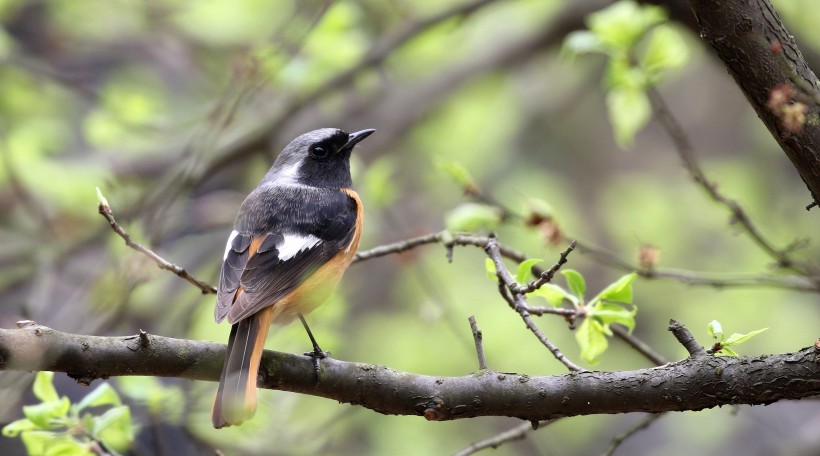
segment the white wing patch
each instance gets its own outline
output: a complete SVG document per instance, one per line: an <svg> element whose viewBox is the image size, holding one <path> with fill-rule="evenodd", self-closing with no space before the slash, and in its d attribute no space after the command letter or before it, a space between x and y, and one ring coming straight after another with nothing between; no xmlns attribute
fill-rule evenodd
<svg viewBox="0 0 820 456"><path fill-rule="evenodd" d="M323 241L319 238L312 235L303 236L292 234L285 234L283 244L277 247L279 259L285 261L293 257L300 252L314 247Z"/></svg>
<svg viewBox="0 0 820 456"><path fill-rule="evenodd" d="M233 230L230 235L228 239L223 257L223 261L225 261L231 248L232 243L235 238L239 233L238 231L234 230Z"/></svg>

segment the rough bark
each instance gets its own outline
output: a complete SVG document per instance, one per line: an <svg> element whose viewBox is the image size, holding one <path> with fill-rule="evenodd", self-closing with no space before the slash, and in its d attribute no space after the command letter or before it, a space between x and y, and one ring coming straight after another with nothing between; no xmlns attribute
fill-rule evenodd
<svg viewBox="0 0 820 456"><path fill-rule="evenodd" d="M698 20L701 37L713 47L763 122L792 162L810 191L815 202L820 202L820 106L817 102L820 83L800 52L793 38L786 29L769 0L690 0L690 4ZM781 118L767 106L772 89L785 85L790 85L807 103L806 122L799 131L787 128ZM720 115L718 106L714 115Z"/></svg>
<svg viewBox="0 0 820 456"><path fill-rule="evenodd" d="M590 372L538 377L517 374L483 371L460 377L432 377L396 371L382 366L324 359L317 379L312 358L269 351L264 353L258 386L313 395L362 406L386 414L421 415L430 420L447 420L480 416L511 416L533 421L578 415L697 410L728 404L767 404L783 399L797 399L820 394L820 344L793 353L738 358L703 356L644 370L616 372ZM0 370L48 370L65 372L82 383L111 376L136 375L163 376L212 381L218 380L225 346L217 343L175 339L148 335L125 337L101 337L65 334L36 324L15 330L0 330Z"/></svg>

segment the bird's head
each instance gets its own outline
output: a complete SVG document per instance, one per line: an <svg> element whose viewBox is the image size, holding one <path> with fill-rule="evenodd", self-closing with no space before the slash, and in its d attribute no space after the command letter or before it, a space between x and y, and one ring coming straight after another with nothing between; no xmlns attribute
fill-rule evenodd
<svg viewBox="0 0 820 456"><path fill-rule="evenodd" d="M323 128L306 133L296 138L283 149L272 167L262 182L274 185L302 185L323 188L346 188L352 186L349 161L351 152L355 145L373 133L375 129L368 129L352 133L348 133L338 128Z"/></svg>

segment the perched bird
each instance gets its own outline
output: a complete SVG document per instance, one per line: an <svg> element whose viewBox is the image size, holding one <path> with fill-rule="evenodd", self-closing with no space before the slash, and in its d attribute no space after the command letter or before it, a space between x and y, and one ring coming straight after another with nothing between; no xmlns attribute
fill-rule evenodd
<svg viewBox="0 0 820 456"><path fill-rule="evenodd" d="M359 243L362 229L363 207L358 195L352 188L349 160L353 147L376 130L369 129L350 134L338 129L324 128L301 135L285 147L261 182L242 202L226 247L219 282L215 316L217 324L226 318L232 326L222 373L212 413L214 428L239 424L253 416L256 408L256 384L259 365L269 325L274 322L284 324L298 317L305 326L315 349L310 355L319 358L324 357L302 316L320 305L334 289L352 260Z"/></svg>

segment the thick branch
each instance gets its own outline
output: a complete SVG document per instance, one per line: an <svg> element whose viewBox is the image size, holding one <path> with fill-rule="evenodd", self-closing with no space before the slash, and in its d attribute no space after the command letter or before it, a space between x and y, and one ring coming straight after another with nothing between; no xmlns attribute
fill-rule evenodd
<svg viewBox="0 0 820 456"><path fill-rule="evenodd" d="M266 351L260 368L259 386L324 397L341 402L360 405L384 414L421 415L432 420L448 420L481 416L511 416L533 421L578 415L695 410L728 404L767 404L783 399L795 399L820 395L820 350L813 346L793 353L738 358L704 356L645 370L617 372L586 372L555 376L529 377L525 375L485 372L459 377L436 377L411 374L376 365L325 359L317 382L313 362L309 357ZM127 375L162 376L214 381L219 377L225 349L223 344L149 336L147 345L137 335L129 337L100 337L66 334L41 326L31 325L21 329L0 331L0 367L4 370L30 371L49 370L64 372L86 384L96 378Z"/></svg>
<svg viewBox="0 0 820 456"><path fill-rule="evenodd" d="M701 35L715 50L761 119L794 165L810 191L815 202L820 201L820 129L818 119L820 107L817 103L808 103L805 122L800 129L790 128L777 113L767 107L773 89L787 85L804 92L804 97L814 101L820 83L801 54L793 38L786 29L769 0L689 0L700 25Z"/></svg>

